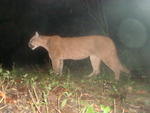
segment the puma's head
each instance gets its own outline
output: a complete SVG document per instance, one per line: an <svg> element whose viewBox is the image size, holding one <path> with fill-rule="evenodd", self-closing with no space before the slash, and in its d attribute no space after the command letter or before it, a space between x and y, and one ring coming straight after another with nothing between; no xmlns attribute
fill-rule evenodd
<svg viewBox="0 0 150 113"><path fill-rule="evenodd" d="M35 33L35 34L30 40L28 44L29 47L33 50L42 45L40 43L41 41L41 39L38 32Z"/></svg>

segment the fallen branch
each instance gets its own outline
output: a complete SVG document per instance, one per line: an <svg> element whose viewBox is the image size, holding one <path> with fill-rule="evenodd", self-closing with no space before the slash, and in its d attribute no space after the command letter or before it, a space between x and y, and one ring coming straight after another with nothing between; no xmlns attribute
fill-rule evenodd
<svg viewBox="0 0 150 113"><path fill-rule="evenodd" d="M32 100L32 101L36 108L39 113L41 113L41 112L36 104L36 103L32 94L30 90L28 90L29 92L30 97Z"/></svg>

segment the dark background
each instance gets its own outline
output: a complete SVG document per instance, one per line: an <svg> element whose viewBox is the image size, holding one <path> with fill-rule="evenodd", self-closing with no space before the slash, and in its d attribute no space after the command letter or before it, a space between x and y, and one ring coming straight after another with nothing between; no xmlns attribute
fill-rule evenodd
<svg viewBox="0 0 150 113"><path fill-rule="evenodd" d="M4 68L11 69L13 65L25 66L26 65L33 65L37 64L41 65L49 62L47 53L44 49L40 48L34 51L32 51L28 48L27 44L29 40L37 30L41 34L48 35L57 34L63 36L72 36L95 35L106 35L111 37L114 41L117 47L120 58L123 63L131 70L138 70L139 68L145 71L149 70L150 62L149 63L150 53L150 40L149 36L150 32L150 13L149 0L1 0L0 3L0 63Z"/></svg>

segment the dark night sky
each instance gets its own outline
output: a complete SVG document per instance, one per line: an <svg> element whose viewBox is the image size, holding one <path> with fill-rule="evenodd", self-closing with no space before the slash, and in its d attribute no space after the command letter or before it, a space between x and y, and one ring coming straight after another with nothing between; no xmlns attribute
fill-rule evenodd
<svg viewBox="0 0 150 113"><path fill-rule="evenodd" d="M0 63L5 67L11 67L12 63L15 62L22 65L29 64L37 63L37 61L44 62L42 59L47 58L47 53L41 49L37 50L33 52L27 47L27 43L31 36L37 31L42 34L57 34L63 36L71 36L92 35L96 34L109 35L115 42L119 51L119 55L125 64L132 68L140 66L145 68L150 66L149 58L150 56L150 41L149 37L150 31L150 13L149 0L23 0L25 1L17 0L1 0L0 3Z"/></svg>

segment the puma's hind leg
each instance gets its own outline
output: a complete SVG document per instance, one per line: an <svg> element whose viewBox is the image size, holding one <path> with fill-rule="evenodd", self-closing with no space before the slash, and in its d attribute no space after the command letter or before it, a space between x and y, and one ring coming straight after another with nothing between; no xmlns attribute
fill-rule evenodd
<svg viewBox="0 0 150 113"><path fill-rule="evenodd" d="M92 73L89 74L88 77L95 76L93 75L98 75L100 72L100 67L101 59L99 57L95 56L90 56L90 60L92 67L93 70Z"/></svg>
<svg viewBox="0 0 150 113"><path fill-rule="evenodd" d="M121 67L122 66L117 56L116 57L114 56L108 58L107 56L107 59L103 59L103 62L114 72L115 76L115 80L119 80L120 79Z"/></svg>

